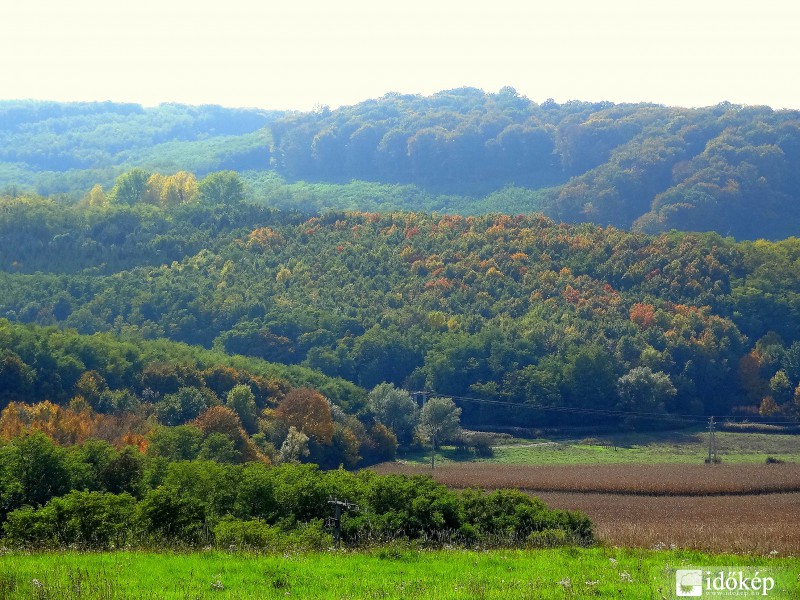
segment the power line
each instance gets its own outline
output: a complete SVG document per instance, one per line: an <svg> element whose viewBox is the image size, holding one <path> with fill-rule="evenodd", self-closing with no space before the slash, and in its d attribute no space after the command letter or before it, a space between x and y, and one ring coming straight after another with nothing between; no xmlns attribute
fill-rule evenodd
<svg viewBox="0 0 800 600"><path fill-rule="evenodd" d="M693 415L670 413L662 413L635 411L623 411L608 409L595 409L579 407L551 407L539 406L523 403L519 403L503 400L495 400L438 393L430 390L428 394L432 396L438 395L465 402L526 409L531 410L614 417L666 418L696 422L705 422L708 418L703 415ZM787 425L796 424L794 420L787 418L786 419L766 421L758 421L758 424ZM736 415L723 415L715 418L727 420L747 420L748 416Z"/></svg>

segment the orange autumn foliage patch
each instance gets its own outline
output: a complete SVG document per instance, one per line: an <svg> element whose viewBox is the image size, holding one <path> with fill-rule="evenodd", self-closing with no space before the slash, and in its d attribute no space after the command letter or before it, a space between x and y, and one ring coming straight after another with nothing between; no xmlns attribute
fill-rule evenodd
<svg viewBox="0 0 800 600"><path fill-rule="evenodd" d="M213 406L202 413L190 423L202 431L206 436L212 433L221 433L233 440L236 450L241 453L242 459L246 461L258 460L264 462L269 462L268 458L259 452L247 435L236 412L226 406Z"/></svg>
<svg viewBox="0 0 800 600"><path fill-rule="evenodd" d="M133 414L119 415L108 415L96 413L78 397L73 403L77 408L60 406L48 401L30 404L11 402L0 414L0 440L7 441L25 432L36 431L42 432L56 443L62 445L71 445L80 444L90 438L105 440L117 447L133 445L143 452L146 448L145 436L153 426L145 417Z"/></svg>
<svg viewBox="0 0 800 600"><path fill-rule="evenodd" d="M293 426L319 443L325 445L330 444L333 438L334 430L334 423L331 408L327 399L315 390L308 388L299 388L289 392L275 410L275 416L289 427Z"/></svg>
<svg viewBox="0 0 800 600"><path fill-rule="evenodd" d="M630 310L630 320L641 328L643 329L647 329L655 325L655 309L652 304L638 303L632 306Z"/></svg>

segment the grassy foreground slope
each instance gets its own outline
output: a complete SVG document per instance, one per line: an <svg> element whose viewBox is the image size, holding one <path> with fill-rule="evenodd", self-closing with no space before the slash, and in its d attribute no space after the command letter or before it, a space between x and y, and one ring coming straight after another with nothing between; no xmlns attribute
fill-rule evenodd
<svg viewBox="0 0 800 600"><path fill-rule="evenodd" d="M600 548L588 549L556 549L525 551L419 551L393 547L366 552L339 554L334 552L280 556L255 556L244 553L205 552L186 554L140 553L124 552L91 554L69 553L0 556L0 598L118 599L247 598L405 598L441 600L471 598L501 599L530 598L607 598L636 599L674 597L674 569L720 565L759 569L763 575L776 577L776 584L770 598L796 598L798 593L797 564L791 559L771 559L677 551L655 551Z"/></svg>

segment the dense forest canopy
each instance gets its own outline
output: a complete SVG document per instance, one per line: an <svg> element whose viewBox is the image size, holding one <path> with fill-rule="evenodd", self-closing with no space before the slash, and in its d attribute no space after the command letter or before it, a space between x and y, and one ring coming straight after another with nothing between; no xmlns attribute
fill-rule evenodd
<svg viewBox="0 0 800 600"><path fill-rule="evenodd" d="M436 190L472 195L485 194L511 184L533 189L550 188L538 209L559 220L586 221L653 232L671 229L713 231L742 238L783 237L797 233L800 173L800 112L725 104L699 109L670 108L656 105L576 102L535 104L508 87L493 95L467 87L426 97L393 95L336 110L288 116L272 124L277 170L292 178L331 181L355 179L415 184Z"/></svg>
<svg viewBox="0 0 800 600"><path fill-rule="evenodd" d="M507 87L494 94L466 87L426 96L393 94L334 110L284 113L202 106L161 105L155 108L109 103L65 104L23 101L0 102L0 186L79 198L97 182L108 189L117 175L135 166L170 174L184 170L201 175L229 168L240 172L251 197L274 207L308 210L417 210L468 214L541 212L558 221L589 222L652 233L672 230L713 231L740 239L778 239L797 234L800 214L800 112L723 103L713 107L690 109L654 105L572 101L561 104L548 100L538 105Z"/></svg>
<svg viewBox="0 0 800 600"><path fill-rule="evenodd" d="M384 382L411 389L427 388L440 395L509 403L503 408L478 403L464 404L462 419L467 425L565 423L563 408L685 415L795 415L800 407L800 297L797 265L800 241L738 242L712 234L663 234L656 236L591 225L559 225L541 216L488 215L477 217L415 213L329 213L320 217L277 211L244 201L234 172L212 173L193 185L188 174L173 178L137 170L122 175L108 194L101 192L74 206L32 196L6 197L0 203L0 236L9 241L0 248L0 316L23 323L66 326L84 334L107 332L138 338L165 338L274 362L303 366L369 389ZM15 346L4 343L22 383L29 363ZM180 184L190 191L184 199L171 186Z"/></svg>
<svg viewBox="0 0 800 600"><path fill-rule="evenodd" d="M188 169L201 175L211 171L234 168L239 170L268 168L270 158L270 137L265 125L283 114L275 111L167 104L146 108L136 104L104 103L65 103L34 101L0 101L0 187L32 188L44 194L84 192L96 182L107 186L123 171L132 167L143 167L169 172Z"/></svg>

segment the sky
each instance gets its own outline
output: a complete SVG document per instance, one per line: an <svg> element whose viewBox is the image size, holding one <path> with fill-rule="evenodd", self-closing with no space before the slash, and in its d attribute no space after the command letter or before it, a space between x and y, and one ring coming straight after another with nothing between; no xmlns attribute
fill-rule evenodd
<svg viewBox="0 0 800 600"><path fill-rule="evenodd" d="M800 3L795 0L669 0L493 0L486 2L442 0L226 0L213 3L183 0L9 0L0 11L0 99L32 99L75 101L130 101L152 106L163 102L306 110L325 104L333 108L396 92L426 94L469 85L492 93L508 85L537 103L547 99L625 102L653 102L674 106L708 106L724 101L800 109Z"/></svg>

